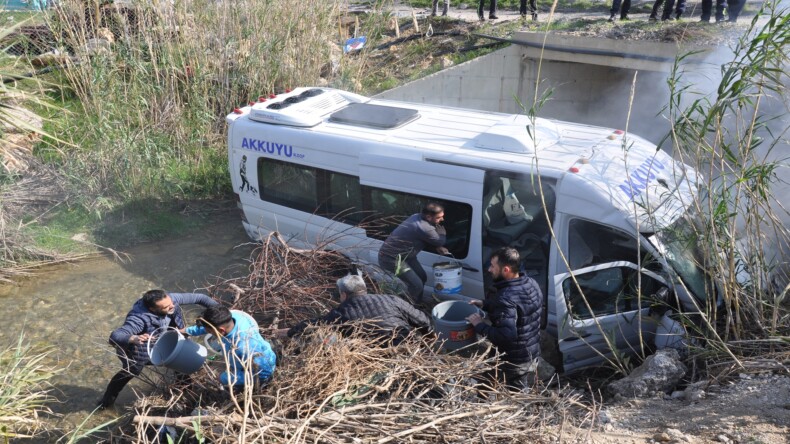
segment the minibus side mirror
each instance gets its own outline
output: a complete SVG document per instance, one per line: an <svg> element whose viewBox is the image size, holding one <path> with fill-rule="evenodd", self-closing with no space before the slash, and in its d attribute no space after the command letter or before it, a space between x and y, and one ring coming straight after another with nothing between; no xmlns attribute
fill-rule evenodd
<svg viewBox="0 0 790 444"><path fill-rule="evenodd" d="M650 305L650 314L656 313L662 316L671 306L671 292L669 288L662 286L658 291L649 297Z"/></svg>

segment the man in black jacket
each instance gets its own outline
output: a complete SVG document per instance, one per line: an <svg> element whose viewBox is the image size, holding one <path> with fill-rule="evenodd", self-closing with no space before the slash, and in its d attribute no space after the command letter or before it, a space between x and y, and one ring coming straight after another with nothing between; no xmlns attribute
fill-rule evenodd
<svg viewBox="0 0 790 444"><path fill-rule="evenodd" d="M200 305L206 308L220 304L206 295L195 293L168 293L159 289L148 291L135 303L127 315L124 324L112 332L109 341L115 348L123 368L112 378L102 398L97 405L101 408L110 408L114 403L116 398L123 388L135 377L140 375L146 365L150 364L146 344L153 333L158 330L162 333L165 328L170 327L183 331L185 327L185 321L181 305L194 304Z"/></svg>
<svg viewBox="0 0 790 444"><path fill-rule="evenodd" d="M518 251L509 247L503 247L492 254L490 266L488 270L492 275L497 292L495 296L487 298L484 302L474 300L475 305L481 305L488 315L492 325L484 324L479 314L472 314L467 319L474 327L477 333L489 339L503 355L502 375L506 384L520 389L528 386L533 361L540 356L540 324L543 299L538 284L530 277L519 274L520 257Z"/></svg>
<svg viewBox="0 0 790 444"><path fill-rule="evenodd" d="M359 275L348 275L337 281L341 304L322 317L302 322L287 331L287 336L291 337L301 334L308 325L317 324L341 324L351 321L368 320L375 329L374 334L381 337L392 337L394 345L403 340L414 327L426 330L430 327L430 322L427 316L404 300L395 296L387 295L368 294L364 280ZM283 330L278 334L282 336Z"/></svg>
<svg viewBox="0 0 790 444"><path fill-rule="evenodd" d="M421 303L427 276L416 256L426 247L433 247L438 254L444 255L450 253L444 246L446 239L446 229L441 225L444 219L444 209L440 204L431 202L425 205L420 213L414 214L402 222L388 237L380 249L378 257L379 264L382 269L394 273L400 268L398 278L406 284L411 303Z"/></svg>

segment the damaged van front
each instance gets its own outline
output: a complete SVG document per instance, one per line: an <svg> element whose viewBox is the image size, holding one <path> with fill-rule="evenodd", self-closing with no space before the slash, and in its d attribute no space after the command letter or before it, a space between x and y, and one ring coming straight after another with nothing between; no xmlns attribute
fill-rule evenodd
<svg viewBox="0 0 790 444"><path fill-rule="evenodd" d="M565 371L598 365L603 360L626 354L646 355L653 347L661 313L668 308L698 313L720 300L713 278L705 271L699 241L699 224L696 211L700 197L696 172L641 138L617 133L594 147L593 154L578 161L559 182L555 227L556 240L553 250L554 285L549 290L549 333L556 333Z"/></svg>

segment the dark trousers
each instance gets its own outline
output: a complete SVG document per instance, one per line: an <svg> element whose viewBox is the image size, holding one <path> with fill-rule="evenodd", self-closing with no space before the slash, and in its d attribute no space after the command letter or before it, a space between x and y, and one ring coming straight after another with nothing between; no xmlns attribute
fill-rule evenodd
<svg viewBox="0 0 790 444"><path fill-rule="evenodd" d="M496 11L497 4L497 0L490 0L489 16L490 15L495 15ZM478 11L478 15L479 17L483 17L484 5L485 0L480 0L479 2Z"/></svg>
<svg viewBox="0 0 790 444"><path fill-rule="evenodd" d="M730 21L735 21L740 14L745 4L745 0L728 0L727 3L728 17Z"/></svg>
<svg viewBox="0 0 790 444"><path fill-rule="evenodd" d="M671 18L673 6L675 6L675 13L676 18L680 18L685 11L686 4L686 0L678 0L676 6L675 4L675 0L656 0L654 3L651 14L651 17L657 18L658 10L664 3L664 8L662 16L662 20L667 20Z"/></svg>
<svg viewBox="0 0 790 444"><path fill-rule="evenodd" d="M410 270L406 271L402 271L397 277L406 284L409 297L412 303L417 303L421 302L424 290L424 286L427 281L427 275L422 266L419 262L416 257L412 257L405 260L401 265L402 269L405 265ZM397 266L397 260L390 257L379 255L379 264L382 269L395 273Z"/></svg>
<svg viewBox="0 0 790 444"><path fill-rule="evenodd" d="M627 15L630 9L631 4L631 0L613 0L612 6L610 12L613 15L619 13L622 19L626 14Z"/></svg>
<svg viewBox="0 0 790 444"><path fill-rule="evenodd" d="M527 7L527 0L520 0L520 14L525 16L528 12ZM529 0L529 12L532 13L536 13L537 11L537 0Z"/></svg>
<svg viewBox="0 0 790 444"><path fill-rule="evenodd" d="M518 364L502 361L496 371L487 371L483 378L493 381L495 380L513 390L522 391L534 385L536 377L535 376L536 372L534 363L530 362Z"/></svg>
<svg viewBox="0 0 790 444"><path fill-rule="evenodd" d="M711 15L713 6L713 0L702 0L701 5L702 10L700 18L704 21L708 21L711 19ZM716 7L715 18L717 22L724 20L724 12L725 0L716 0Z"/></svg>
<svg viewBox="0 0 790 444"><path fill-rule="evenodd" d="M145 366L150 364L150 360L141 362L129 357L124 350L118 349L118 356L122 364L122 369L113 376L108 385L102 400L112 402L119 394L126 385L135 377L141 374Z"/></svg>

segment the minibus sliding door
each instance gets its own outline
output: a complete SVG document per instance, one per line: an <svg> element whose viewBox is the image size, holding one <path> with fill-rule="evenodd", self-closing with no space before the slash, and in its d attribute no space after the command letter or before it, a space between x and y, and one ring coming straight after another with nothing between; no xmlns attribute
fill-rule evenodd
<svg viewBox="0 0 790 444"><path fill-rule="evenodd" d="M463 267L461 295L480 299L484 296L481 257L481 204L484 174L483 170L441 163L374 154L362 153L359 159L359 172L360 182L366 190L371 213L394 221L384 232L378 242L379 248L386 235L401 221L412 214L419 212L422 204L435 200L445 205L445 220L444 225L447 229L448 241L447 246ZM449 260L432 251L424 250L418 257L428 276L426 293L431 294L433 287L433 264ZM378 247L371 251L371 262L377 263Z"/></svg>

